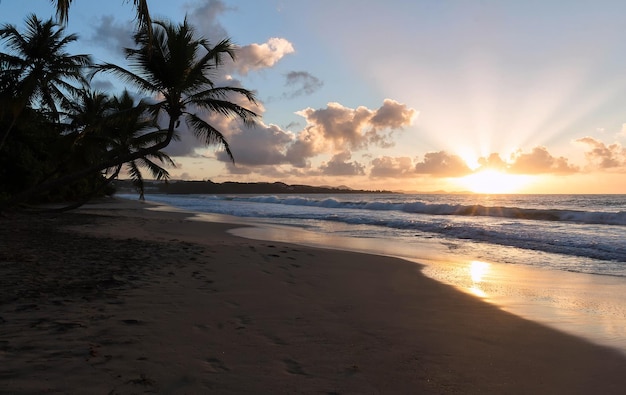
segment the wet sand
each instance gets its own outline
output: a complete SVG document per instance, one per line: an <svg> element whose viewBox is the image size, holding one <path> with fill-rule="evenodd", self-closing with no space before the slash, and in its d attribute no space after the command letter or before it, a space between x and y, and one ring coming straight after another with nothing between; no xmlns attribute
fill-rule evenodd
<svg viewBox="0 0 626 395"><path fill-rule="evenodd" d="M365 394L412 393L437 394L557 394L622 393L626 385L626 360L622 354L518 317L422 275L418 264L393 258L236 237L225 232L237 225L189 220L185 213L147 210L151 205L116 200L61 215L11 215L1 219L0 270L0 393L150 393Z"/></svg>

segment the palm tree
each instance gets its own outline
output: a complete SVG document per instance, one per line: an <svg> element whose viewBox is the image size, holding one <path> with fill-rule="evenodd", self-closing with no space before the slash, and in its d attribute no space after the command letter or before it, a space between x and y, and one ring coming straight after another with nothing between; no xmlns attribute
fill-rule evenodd
<svg viewBox="0 0 626 395"><path fill-rule="evenodd" d="M96 72L110 72L133 84L142 91L163 99L151 105L151 110L156 120L161 113L167 115L168 127L162 129L162 135L151 145L125 151L113 151L103 160L79 171L39 185L12 197L5 205L12 205L28 199L38 193L73 182L96 171L101 171L156 154L168 146L177 133L176 129L182 117L190 130L209 144L220 144L234 162L234 159L224 135L194 111L199 110L240 119L247 125L254 125L258 117L256 113L230 100L235 96L242 96L251 103L256 104L254 93L243 88L235 87L217 87L209 77L222 63L223 56L227 55L235 60L235 49L229 40L223 40L212 48L204 38L195 38L193 29L185 20L183 24L174 25L168 22L155 21L152 40L148 29L142 29L134 36L138 48L126 50L134 72L109 63L97 66Z"/></svg>
<svg viewBox="0 0 626 395"><path fill-rule="evenodd" d="M135 35L135 40L138 45L137 49L126 49L126 53L131 62L131 66L135 71L127 70L117 65L108 63L96 66L96 72L109 72L134 85L141 91L164 99L152 106L156 117L162 112L166 113L169 119L166 137L162 144L165 148L174 136L181 117L185 120L190 130L208 145L215 144L222 145L230 158L234 160L228 144L222 133L190 110L201 110L239 118L249 125L254 124L257 118L257 114L229 100L234 95L243 95L249 102L257 104L254 93L246 89L235 87L217 87L208 76L222 64L225 54L235 60L235 46L226 38L212 48L205 38L194 38L194 29L185 21L177 26L165 21L154 21L155 27L152 38L145 28Z"/></svg>
<svg viewBox="0 0 626 395"><path fill-rule="evenodd" d="M68 131L61 137L70 143L64 159L59 162L53 174L72 168L82 167L105 160L111 157L126 154L161 141L165 132L158 129L153 117L149 112L149 105L142 100L136 105L126 90L120 97L112 97L96 91L84 91L67 111L66 118L70 121L67 125ZM146 167L156 180L169 180L168 171L154 161L175 165L167 154L157 151L146 156L106 169L97 177L98 173L92 176L91 188L82 195L74 195L73 199L79 199L73 204L53 211L63 211L79 207L101 192L117 177L124 166L128 167L128 172L142 200L144 195L144 181L141 169Z"/></svg>
<svg viewBox="0 0 626 395"><path fill-rule="evenodd" d="M115 111L109 119L109 129L107 134L109 142L109 148L111 152L128 153L157 143L164 139L166 131L160 130L155 130L154 118L149 113L150 106L144 101L140 101L136 106L130 94L125 90L122 95L111 100L111 108ZM155 180L168 180L170 176L167 170L155 162L156 161L174 166L173 160L165 153L160 150L140 158L127 162L128 173L133 181L133 183L140 195L140 199L144 200L144 181L141 168L146 168ZM119 173L119 166L114 172Z"/></svg>
<svg viewBox="0 0 626 395"><path fill-rule="evenodd" d="M1 105L10 120L7 127L3 129L0 151L23 110L29 105L50 112L54 120L59 120L58 104L67 105L69 95L77 93L87 82L83 74L84 68L90 65L91 61L89 55L69 55L64 48L78 38L75 34L64 35L64 29L50 19L46 21L39 20L36 15L32 14L26 18L26 32L20 33L14 25L4 24L0 30L0 38L6 40L9 53L0 53L0 80L3 87L7 89L3 95ZM78 87L71 84L78 83Z"/></svg>

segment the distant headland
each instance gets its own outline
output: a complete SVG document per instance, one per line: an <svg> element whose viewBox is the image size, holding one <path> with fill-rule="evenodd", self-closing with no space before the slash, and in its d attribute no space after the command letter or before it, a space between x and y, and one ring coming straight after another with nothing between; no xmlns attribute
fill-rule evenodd
<svg viewBox="0 0 626 395"><path fill-rule="evenodd" d="M369 190L353 189L346 186L330 187L332 186L315 186L294 184L292 185L281 182L251 182L247 183L239 182L230 182L216 183L209 180L205 181L170 181L166 183L161 181L145 181L145 193L186 194L295 194L311 194L318 193L346 194L367 193L388 194L397 192L382 190ZM118 192L124 192L135 191L134 187L131 180L116 180L114 184Z"/></svg>

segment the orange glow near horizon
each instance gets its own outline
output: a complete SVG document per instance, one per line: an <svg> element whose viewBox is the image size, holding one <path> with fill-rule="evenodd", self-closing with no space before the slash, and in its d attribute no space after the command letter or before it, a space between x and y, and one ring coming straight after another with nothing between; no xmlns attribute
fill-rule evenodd
<svg viewBox="0 0 626 395"><path fill-rule="evenodd" d="M497 194L508 193L518 193L523 192L525 187L528 186L530 180L529 176L509 174L495 170L490 169L486 169L461 178L458 181L463 187L475 193Z"/></svg>

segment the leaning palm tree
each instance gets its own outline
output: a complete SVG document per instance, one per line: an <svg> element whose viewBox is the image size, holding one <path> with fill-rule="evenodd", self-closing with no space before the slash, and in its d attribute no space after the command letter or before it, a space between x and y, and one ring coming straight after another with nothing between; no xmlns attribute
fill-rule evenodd
<svg viewBox="0 0 626 395"><path fill-rule="evenodd" d="M14 25L6 24L0 28L0 37L6 41L9 52L0 54L0 80L7 90L1 97L3 110L10 120L7 127L3 128L0 143L0 151L23 110L28 106L50 112L54 120L59 121L58 105L67 105L69 96L78 92L87 82L83 74L84 68L90 65L91 61L89 55L69 55L64 49L78 38L75 34L64 35L64 28L50 20L42 21L32 14L26 18L26 31L22 34Z"/></svg>
<svg viewBox="0 0 626 395"><path fill-rule="evenodd" d="M162 114L166 116L168 126L162 129L162 137L151 145L127 151L112 152L107 158L82 170L39 185L15 196L6 202L5 207L28 199L37 194L55 187L73 182L96 171L103 171L154 154L166 148L177 135L177 128L182 118L192 132L207 144L220 144L233 161L234 159L229 146L223 134L206 120L208 114L217 114L235 118L250 126L256 123L259 115L231 100L237 96L245 98L252 104L257 104L254 93L243 88L226 86L216 86L209 76L222 65L223 57L228 56L235 60L235 49L229 40L223 40L212 48L206 39L195 37L193 28L185 21L177 25L163 21L155 21L152 40L147 28L140 30L135 36L137 48L127 50L127 55L131 62L132 70L127 70L119 66L107 63L97 66L95 73L102 72L110 72L133 84L140 90L161 99L151 106L152 112L156 119Z"/></svg>
<svg viewBox="0 0 626 395"><path fill-rule="evenodd" d="M222 145L233 162L234 160L228 144L222 133L202 118L196 111L200 110L209 113L217 113L227 116L236 116L249 125L256 121L257 114L238 104L229 100L234 95L241 95L250 102L256 104L254 93L246 89L235 87L217 87L209 76L222 64L224 55L235 60L235 46L226 38L212 48L206 39L194 37L194 29L185 21L181 24L175 25L165 21L155 21L152 38L146 29L140 31L134 36L139 48L126 49L132 70L125 69L117 65L108 63L96 66L96 72L109 72L134 85L142 92L164 98L152 106L156 117L163 112L168 118L167 135L161 145L167 146L176 133L176 129L182 117L191 131L208 145L215 144Z"/></svg>
<svg viewBox="0 0 626 395"><path fill-rule="evenodd" d="M106 134L108 141L109 152L132 152L138 149L156 144L164 139L165 130L154 130L156 125L154 119L149 113L150 106L145 101L141 101L136 105L126 89L121 96L114 97L110 102L113 112L108 121L109 128ZM141 169L144 168L148 170L153 178L157 180L168 180L170 176L168 171L155 161L173 166L174 162L164 151L157 151L126 163L127 171L140 195L140 199L144 200L144 179ZM117 175L122 168L117 166L113 171Z"/></svg>
<svg viewBox="0 0 626 395"><path fill-rule="evenodd" d="M112 97L96 91L84 91L66 111L67 129L63 136L66 141L66 155L57 165L55 173L67 168L87 166L91 163L105 160L110 157L130 153L144 147L152 145L162 140L165 132L157 129L154 118L149 112L150 106L142 100L136 105L126 90L120 97ZM144 181L142 169L147 168L156 180L169 180L169 173L155 161L173 165L172 159L162 150L137 159L106 169L97 177L93 177L92 187L84 194L74 196L75 202L65 207L54 209L54 211L63 211L79 207L101 192L120 174L125 166L142 200L144 195Z"/></svg>

